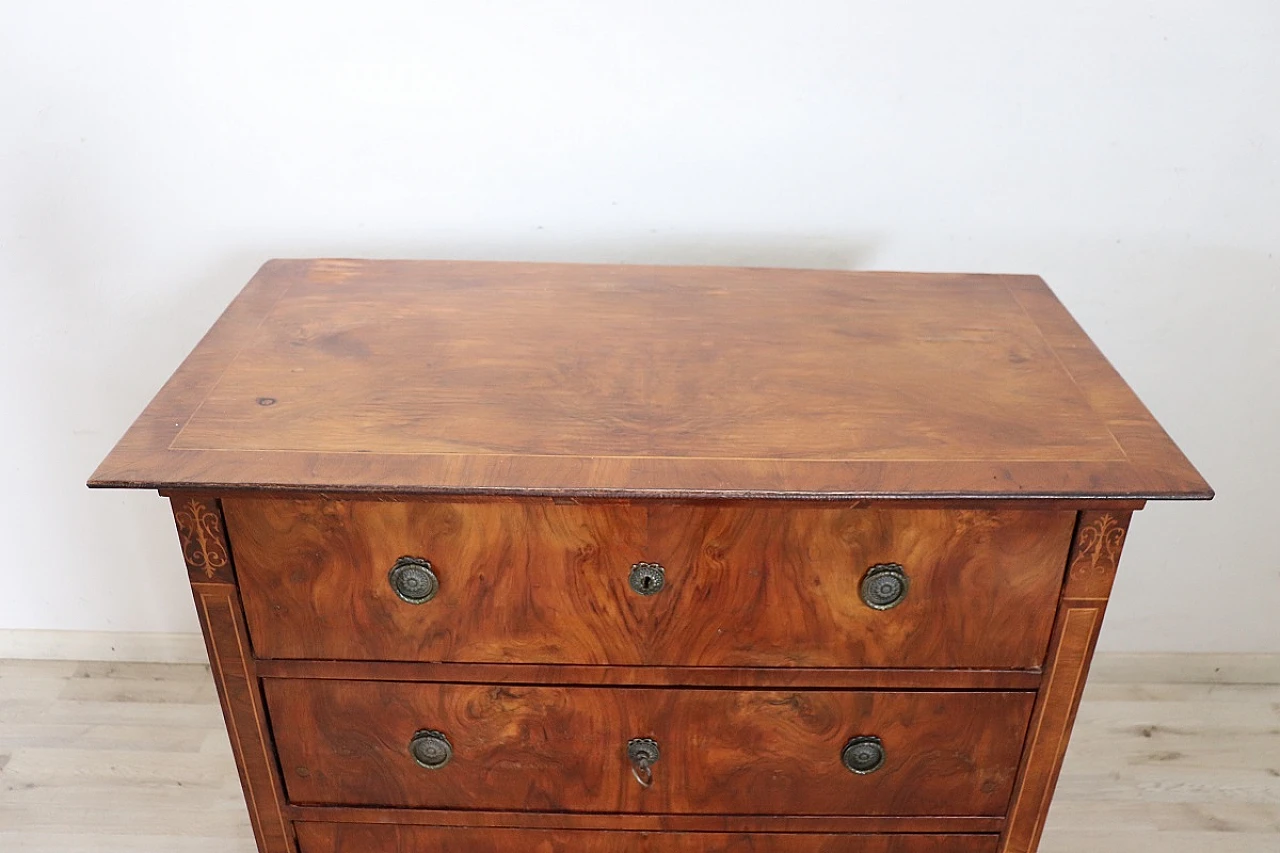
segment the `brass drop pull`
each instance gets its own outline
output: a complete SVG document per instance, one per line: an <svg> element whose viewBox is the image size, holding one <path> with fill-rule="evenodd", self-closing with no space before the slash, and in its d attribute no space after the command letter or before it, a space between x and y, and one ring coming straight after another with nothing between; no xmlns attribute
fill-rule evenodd
<svg viewBox="0 0 1280 853"><path fill-rule="evenodd" d="M859 775L869 774L881 768L885 760L885 752L882 740L878 737L872 736L860 736L852 739L848 742L842 751L842 762L849 771Z"/></svg>
<svg viewBox="0 0 1280 853"><path fill-rule="evenodd" d="M647 788L651 786L653 782L652 766L659 760L660 752L657 742L650 738L635 738L628 742L626 751L633 775L642 787Z"/></svg>
<svg viewBox="0 0 1280 853"><path fill-rule="evenodd" d="M645 596L653 595L662 590L665 585L665 570L663 566L657 563L640 562L633 564L629 575L629 583L632 589L639 594Z"/></svg>
<svg viewBox="0 0 1280 853"><path fill-rule="evenodd" d="M897 606L904 600L909 588L909 582L902 565L894 563L883 563L872 566L863 577L860 588L861 598L867 606L877 610L887 610Z"/></svg>
<svg viewBox="0 0 1280 853"><path fill-rule="evenodd" d="M452 757L452 747L445 735L439 731L431 730L420 730L414 734L409 745L410 754L419 765L427 769L434 770L444 767Z"/></svg>
<svg viewBox="0 0 1280 853"><path fill-rule="evenodd" d="M389 582L396 595L407 603L418 605L432 600L438 592L439 582L430 562L424 559L404 555L398 559L389 573Z"/></svg>

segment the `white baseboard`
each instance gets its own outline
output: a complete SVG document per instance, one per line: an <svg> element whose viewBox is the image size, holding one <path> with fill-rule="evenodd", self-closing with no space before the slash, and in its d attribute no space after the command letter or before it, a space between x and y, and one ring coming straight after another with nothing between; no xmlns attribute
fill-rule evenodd
<svg viewBox="0 0 1280 853"><path fill-rule="evenodd" d="M1268 685L1280 684L1280 654L1272 653L1136 653L1098 652L1090 668L1089 680L1094 682L1123 683L1251 684Z"/></svg>
<svg viewBox="0 0 1280 853"><path fill-rule="evenodd" d="M0 659L127 661L206 664L208 659L202 636L195 633L143 633L0 629Z"/></svg>
<svg viewBox="0 0 1280 853"><path fill-rule="evenodd" d="M0 659L124 661L207 664L207 656L202 637L194 633L149 633L28 630L0 629ZM1280 654L1134 653L1099 652L1091 666L1090 681L1101 682L1228 683L1235 684L1280 684Z"/></svg>

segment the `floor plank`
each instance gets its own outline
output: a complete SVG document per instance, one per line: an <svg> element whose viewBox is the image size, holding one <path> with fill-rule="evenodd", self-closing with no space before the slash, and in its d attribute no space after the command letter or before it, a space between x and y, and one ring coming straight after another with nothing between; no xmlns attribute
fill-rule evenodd
<svg viewBox="0 0 1280 853"><path fill-rule="evenodd" d="M0 850L27 853L255 853L246 813L207 665L0 660ZM1280 677L1259 660L1191 656L1183 669L1169 657L1126 656L1112 661L1103 656L1087 691L1041 847L1042 853L1200 853L1276 853L1280 848ZM1223 680L1234 672L1244 683Z"/></svg>

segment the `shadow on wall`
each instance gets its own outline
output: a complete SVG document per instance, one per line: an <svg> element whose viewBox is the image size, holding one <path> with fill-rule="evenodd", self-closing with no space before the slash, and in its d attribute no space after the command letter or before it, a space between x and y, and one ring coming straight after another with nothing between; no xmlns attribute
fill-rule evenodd
<svg viewBox="0 0 1280 853"><path fill-rule="evenodd" d="M261 260L271 257L326 257L473 260L623 264L698 265L835 269L856 269L862 267L874 252L873 240L834 234L729 233L693 235L664 235L655 230L559 239L538 228L532 233L490 236L442 237L423 240L389 241L377 244L353 244L345 240L294 242L273 245Z"/></svg>

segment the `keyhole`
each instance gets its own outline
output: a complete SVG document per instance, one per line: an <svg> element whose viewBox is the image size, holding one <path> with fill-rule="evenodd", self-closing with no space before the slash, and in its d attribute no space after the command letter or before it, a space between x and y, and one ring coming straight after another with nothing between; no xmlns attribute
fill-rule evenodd
<svg viewBox="0 0 1280 853"><path fill-rule="evenodd" d="M636 593L645 596L650 596L658 593L664 586L663 569L658 563L641 563L633 564L629 577L629 584Z"/></svg>

